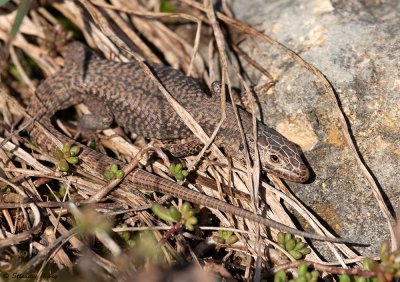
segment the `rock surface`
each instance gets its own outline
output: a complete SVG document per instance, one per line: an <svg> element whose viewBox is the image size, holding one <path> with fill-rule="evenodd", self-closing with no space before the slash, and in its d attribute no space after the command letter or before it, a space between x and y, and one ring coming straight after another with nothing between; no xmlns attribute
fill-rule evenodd
<svg viewBox="0 0 400 282"><path fill-rule="evenodd" d="M348 119L357 145L366 163L380 184L388 205L393 213L398 210L400 197L400 59L400 2L396 0L389 1L369 0L304 0L300 1L280 0L254 0L250 2L245 0L237 0L230 3L237 18L272 37L294 51L309 63L321 70L331 83L339 96L342 108ZM252 40L246 40L240 45L269 70L278 82L272 90L260 97L264 121L294 141L301 145L309 162L315 173L315 179L310 183L290 186L296 195L330 225L340 236L372 245L367 248L355 248L363 255L375 255L382 241L390 238L388 225L372 192L342 134L334 104L314 75L272 46ZM258 82L264 79L257 72Z"/></svg>

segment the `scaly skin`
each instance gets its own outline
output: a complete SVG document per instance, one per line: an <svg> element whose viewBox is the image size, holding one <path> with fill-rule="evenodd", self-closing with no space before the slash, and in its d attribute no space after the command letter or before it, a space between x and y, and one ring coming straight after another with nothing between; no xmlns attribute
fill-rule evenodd
<svg viewBox="0 0 400 282"><path fill-rule="evenodd" d="M71 44L66 56L64 68L53 76L45 80L37 89L37 96L52 116L55 111L80 103L84 102L96 116L86 116L81 123L82 127L94 129L103 129L108 128L113 120L129 132L134 132L147 138L168 139L185 139L194 135L170 105L158 88L144 72L137 62L123 63L101 59L83 45L77 42ZM162 65L148 64L168 91L192 116L210 137L220 120L220 98L207 95L194 79L186 76L179 71ZM301 157L302 153L298 146L288 140L274 130L259 122L258 127L258 145L262 167L266 171L285 179L296 182L305 182L309 176L309 172ZM226 108L226 118L216 138L215 143L218 147L223 147L228 154L237 159L244 159L243 146L233 108L228 104ZM238 110L249 148L253 148L254 141L252 135L252 117L247 111Z"/></svg>
<svg viewBox="0 0 400 282"><path fill-rule="evenodd" d="M66 59L66 67L55 75L47 79L38 87L36 94L40 101L34 98L27 112L33 116L44 109L46 113L40 116L39 121L56 139L52 138L37 125L33 125L29 132L33 141L44 149L50 152L61 148L62 143L75 142L56 130L49 120L56 111L80 102L96 102L99 108L92 107L92 112L98 111L111 113L117 124L124 126L127 131L134 131L147 137L165 139L184 138L190 136L190 131L173 111L155 87L135 63L126 64L102 60L93 56L83 45L75 43L70 47L70 51ZM256 222L288 233L313 239L341 243L347 242L342 239L323 236L298 230L211 197L186 188L137 168L124 179L121 185L125 187L133 187L164 193L198 205L201 205ZM219 110L219 100L208 97L192 78L185 76L180 72L167 67L152 65L157 76L167 89L192 115L209 135L212 131L219 119L210 115L211 109ZM309 172L301 160L300 152L295 145L271 129L259 123L259 146L262 160L270 159L272 154L276 154L281 164L277 167L277 162L263 163L263 168L289 180L305 181ZM81 145L80 166L84 171L95 172L100 175L112 164L124 165L124 163ZM232 109L228 106L227 111L228 118L216 140L217 146L222 146L230 153L242 154L238 131L235 127ZM242 110L240 114L249 143L251 143L251 116ZM102 123L106 128L110 121L110 116L103 115Z"/></svg>

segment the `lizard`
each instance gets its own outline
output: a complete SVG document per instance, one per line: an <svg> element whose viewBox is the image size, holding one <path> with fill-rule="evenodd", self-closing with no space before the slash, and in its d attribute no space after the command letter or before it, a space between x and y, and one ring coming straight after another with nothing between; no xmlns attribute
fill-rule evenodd
<svg viewBox="0 0 400 282"><path fill-rule="evenodd" d="M113 121L128 131L134 132L148 138L167 139L180 139L192 136L190 131L170 106L157 87L146 75L137 62L124 63L102 59L82 43L74 42L69 45L65 59L64 67L56 73L43 81L36 90L35 95L27 111L31 117L44 110L37 121L62 143L73 142L52 125L51 119L57 111L82 102L87 105L93 115L84 115L79 122L80 127L92 129L104 129L109 127ZM287 233L312 239L341 243L349 242L344 239L324 236L295 229L247 210L184 187L172 181L159 177L137 167L123 179L122 185L130 185L136 188L164 193L189 202L211 208L271 227ZM219 121L213 113L217 113L220 107L220 100L209 96L194 79L171 67L147 62L153 72L162 84L181 105L185 107L209 136ZM301 151L298 146L261 122L258 122L258 147L263 170L290 181L303 182L307 180L309 175L308 168L302 160ZM243 148L232 107L227 104L226 111L227 117L215 139L216 145L224 148L226 152L238 158L243 158ZM112 164L124 165L124 163L83 145L79 158L83 168L87 167L101 175ZM29 130L29 135L34 142L47 151L53 151L60 147L60 143L55 143L40 127L33 125ZM243 110L238 110L246 136L249 146L253 142L251 114ZM254 152L250 152L253 158Z"/></svg>

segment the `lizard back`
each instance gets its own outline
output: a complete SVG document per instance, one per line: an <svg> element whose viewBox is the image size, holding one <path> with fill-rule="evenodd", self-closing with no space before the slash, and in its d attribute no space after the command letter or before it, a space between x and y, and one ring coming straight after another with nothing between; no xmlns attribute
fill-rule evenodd
<svg viewBox="0 0 400 282"><path fill-rule="evenodd" d="M55 101L50 101L48 96L39 98L49 106L59 105L64 108L68 106L83 102L89 105L94 100L103 102L105 106L109 108L113 114L117 124L122 126L127 130L148 138L169 139L180 139L190 137L192 133L162 94L158 88L144 72L137 62L123 63L101 59L81 43L72 43L67 54L64 68L54 76L45 81L56 91L64 94L55 93L52 96ZM179 103L186 108L208 133L212 132L219 119L201 109L207 108L219 112L219 100L206 94L196 81L191 77L186 76L181 72L170 67L156 64L149 64L150 68L164 86ZM64 101L60 101L59 96L64 96Z"/></svg>
<svg viewBox="0 0 400 282"><path fill-rule="evenodd" d="M98 115L104 112L110 113L117 124L124 127L127 131L134 132L147 138L168 139L183 139L194 135L192 133L156 86L136 61L124 63L101 59L83 44L76 42L70 44L63 69L53 76L45 80L37 89L37 95L45 107L54 111L83 102L88 106L92 105L91 111ZM194 78L185 75L179 71L167 66L148 63L154 74L169 92L193 117L205 131L208 135L212 134L220 120L220 99L209 95L201 88ZM258 121L258 137L257 146L259 150L263 170L271 172L280 177L293 181L302 182L308 179L309 172L301 157L301 151L298 146L288 140L274 130ZM244 147L235 115L232 106L227 102L226 109L226 118L215 140L216 145L224 148L226 152L238 160L244 160ZM254 158L254 144L252 120L251 114L243 110L239 110L239 114L250 150L250 155Z"/></svg>

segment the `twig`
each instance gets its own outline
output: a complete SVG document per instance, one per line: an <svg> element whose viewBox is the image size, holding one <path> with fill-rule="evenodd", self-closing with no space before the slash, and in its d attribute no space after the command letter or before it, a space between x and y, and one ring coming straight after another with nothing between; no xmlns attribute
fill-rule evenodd
<svg viewBox="0 0 400 282"><path fill-rule="evenodd" d="M89 203L99 202L103 197L104 197L112 190L122 182L124 178L120 178L122 179L116 179L109 182L103 189L99 190L96 194L92 195L89 199L84 202ZM150 150L154 150L154 148L152 145L148 145L144 147L143 147L135 157L130 161L128 165L127 165L123 168L124 176L125 177L137 167L140 161L144 154L148 152Z"/></svg>

